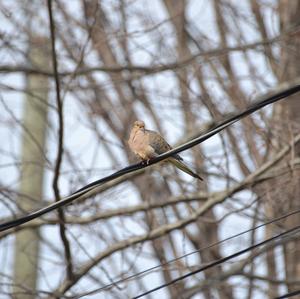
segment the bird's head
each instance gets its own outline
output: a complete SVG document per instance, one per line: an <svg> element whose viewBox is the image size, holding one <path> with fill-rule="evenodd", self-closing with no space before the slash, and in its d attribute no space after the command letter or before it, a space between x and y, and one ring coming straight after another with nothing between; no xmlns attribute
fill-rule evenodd
<svg viewBox="0 0 300 299"><path fill-rule="evenodd" d="M134 126L133 127L137 129L145 129L145 123L142 121L138 120L134 122Z"/></svg>

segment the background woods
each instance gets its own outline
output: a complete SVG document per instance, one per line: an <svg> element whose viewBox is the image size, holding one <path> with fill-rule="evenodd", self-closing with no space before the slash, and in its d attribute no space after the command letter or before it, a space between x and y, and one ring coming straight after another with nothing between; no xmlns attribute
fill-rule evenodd
<svg viewBox="0 0 300 299"><path fill-rule="evenodd" d="M299 48L300 2L284 0L210 1L139 0L9 1L0 0L1 25L0 36L0 137L0 198L2 222L51 203L93 181L136 161L126 144L132 124L137 119L145 120L147 128L159 131L172 145L180 144L205 132L234 111L241 111L254 100L272 90L278 90L300 83L300 53ZM204 183L193 179L163 163L138 171L105 184L92 196L14 229L0 233L0 298L82 298L130 298L196 269L201 266L300 224L299 213L222 243L222 239L299 209L300 177L299 162L300 102L297 94L245 118L202 144L182 153L186 163L206 179ZM169 286L152 294L146 298L271 298L300 289L300 242L297 233L287 237ZM57 60L58 74L53 71L53 60ZM53 16L52 36L49 18L49 10ZM159 265L150 271L136 276L141 271ZM52 50L54 39L56 54Z"/></svg>

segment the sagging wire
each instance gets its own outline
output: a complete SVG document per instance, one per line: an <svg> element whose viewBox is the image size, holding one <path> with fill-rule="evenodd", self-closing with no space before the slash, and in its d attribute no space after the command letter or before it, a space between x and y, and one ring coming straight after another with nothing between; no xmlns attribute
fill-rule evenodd
<svg viewBox="0 0 300 299"><path fill-rule="evenodd" d="M300 229L300 225L297 225L292 228L285 231L281 233L250 246L244 249L234 253L230 255L207 264L206 265L201 267L196 270L189 272L170 281L147 291L136 296L131 299L138 299L157 291L161 289L176 283L191 276L199 273L203 271L221 264L254 249L273 241L286 236L290 234L294 234L298 232ZM286 298L288 297L284 297L282 298Z"/></svg>

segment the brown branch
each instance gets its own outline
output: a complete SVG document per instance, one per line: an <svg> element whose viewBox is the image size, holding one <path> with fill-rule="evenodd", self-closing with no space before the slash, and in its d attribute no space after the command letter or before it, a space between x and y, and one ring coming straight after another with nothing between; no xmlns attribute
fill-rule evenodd
<svg viewBox="0 0 300 299"><path fill-rule="evenodd" d="M51 35L52 57L56 90L57 109L58 115L59 124L58 133L59 136L57 154L54 173L53 184L52 184L55 196L56 201L60 201L60 193L58 185L59 178L63 152L63 132L64 128L63 117L63 104L60 95L60 82L57 67L57 59L55 43L56 42L55 35L55 27L52 12L52 0L47 0L47 5L49 17L50 29ZM59 222L60 234L62 241L64 245L66 261L67 261L67 276L70 281L73 277L73 266L70 245L66 234L65 221L65 217L62 208L59 208L58 211Z"/></svg>
<svg viewBox="0 0 300 299"><path fill-rule="evenodd" d="M150 203L143 203L130 207L124 207L117 209L108 210L92 215L93 216L79 218L70 216L65 218L65 223L69 224L82 225L90 224L97 221L108 219L113 217L130 216L136 213L148 211L154 209L159 209L170 206L194 201L203 201L218 196L218 194L224 194L226 190L219 191L208 194L200 192L194 194L175 196L166 201ZM36 219L30 222L6 231L0 233L0 239L4 238L15 232L29 228L34 228L46 225L55 225L60 221L55 218L50 218L48 219ZM282 171L277 168L257 178L253 181L252 186L273 178L281 176L284 173L294 171L296 166L300 167L300 157L290 162ZM251 204L234 211L238 212L248 208L253 204ZM217 221L219 222L233 212L230 212ZM13 218L7 218L2 221L9 221ZM209 220L202 217L201 219L207 222ZM14 218L19 218L16 214ZM234 196L234 193L229 195ZM263 219L259 220L263 222ZM238 193L240 190L237 190Z"/></svg>
<svg viewBox="0 0 300 299"><path fill-rule="evenodd" d="M198 58L211 58L220 56L225 55L230 52L235 52L249 50L268 44L279 42L286 38L286 34L282 34L273 38L256 42L241 46L232 47L228 47L206 51L202 51L182 60L176 62L157 65L149 66L134 65L126 66L105 66L89 67L76 70L76 76L85 75L94 72L116 73L123 72L130 72L143 74L148 75L171 70L175 70L183 67L188 65ZM47 70L39 69L22 65L18 66L4 65L0 65L0 73L15 73L22 72L20 73L38 74L51 77L55 76L55 73ZM68 76L73 76L75 71L63 71L58 73L59 77Z"/></svg>

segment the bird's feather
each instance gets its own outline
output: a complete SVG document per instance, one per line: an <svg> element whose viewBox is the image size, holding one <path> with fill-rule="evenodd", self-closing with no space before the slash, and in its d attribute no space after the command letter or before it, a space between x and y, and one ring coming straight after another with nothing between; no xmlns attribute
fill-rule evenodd
<svg viewBox="0 0 300 299"><path fill-rule="evenodd" d="M171 157L167 159L169 160L168 161L172 163L175 166L184 172L190 175L195 178L199 179L199 180L203 181L203 180L199 175L194 172L187 166L181 161L179 161L179 160L172 157Z"/></svg>

